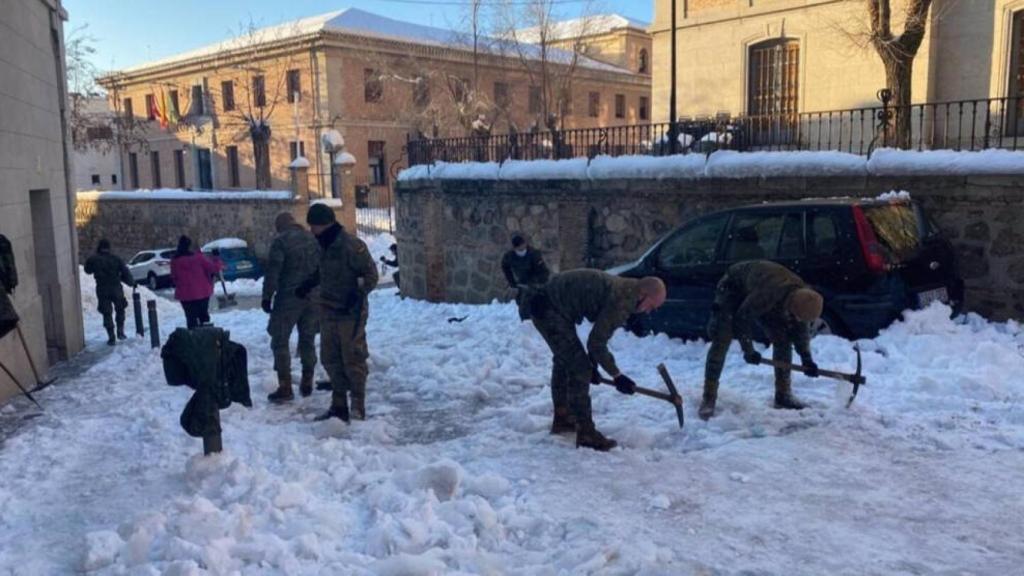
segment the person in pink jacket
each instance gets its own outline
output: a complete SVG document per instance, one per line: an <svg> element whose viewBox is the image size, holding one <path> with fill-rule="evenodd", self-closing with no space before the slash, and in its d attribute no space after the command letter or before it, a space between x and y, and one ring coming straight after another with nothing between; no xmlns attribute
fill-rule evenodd
<svg viewBox="0 0 1024 576"><path fill-rule="evenodd" d="M184 310L188 328L193 328L210 322L209 309L209 300L214 290L213 277L223 269L223 263L216 257L211 258L198 251L193 252L191 239L184 235L179 238L177 249L171 261L171 276L175 289L175 297L181 304Z"/></svg>

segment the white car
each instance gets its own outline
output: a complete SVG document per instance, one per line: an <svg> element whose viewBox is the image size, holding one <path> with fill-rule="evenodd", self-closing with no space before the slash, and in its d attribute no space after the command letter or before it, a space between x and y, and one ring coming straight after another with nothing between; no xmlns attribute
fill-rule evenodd
<svg viewBox="0 0 1024 576"><path fill-rule="evenodd" d="M135 282L139 284L146 284L150 289L155 290L161 287L171 285L170 266L170 261L176 250L172 248L157 249L141 251L131 258L127 265Z"/></svg>

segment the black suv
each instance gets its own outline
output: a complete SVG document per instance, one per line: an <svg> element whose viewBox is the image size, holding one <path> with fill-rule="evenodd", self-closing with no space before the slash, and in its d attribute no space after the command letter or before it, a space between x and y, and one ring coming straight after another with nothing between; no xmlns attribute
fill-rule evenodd
<svg viewBox="0 0 1024 576"><path fill-rule="evenodd" d="M925 306L936 299L948 303L957 311L963 302L963 283L958 274L954 250L918 205L905 198L890 200L829 199L755 205L708 214L688 222L656 242L639 260L608 271L625 277L658 276L667 284L668 298L664 306L650 315L635 316L628 327L636 333L662 332L675 337L704 339L717 283L731 264L744 260L769 259L789 267L824 296L825 306L821 320L813 328L814 333L832 333L849 338L873 337L906 309Z"/></svg>

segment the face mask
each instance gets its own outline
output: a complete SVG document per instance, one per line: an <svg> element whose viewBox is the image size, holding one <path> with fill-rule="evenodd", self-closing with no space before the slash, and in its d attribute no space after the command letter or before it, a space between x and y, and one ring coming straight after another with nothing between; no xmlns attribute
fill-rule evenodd
<svg viewBox="0 0 1024 576"><path fill-rule="evenodd" d="M515 250L516 255L520 257L523 257L527 254L527 250L526 249L518 250L519 249Z"/></svg>

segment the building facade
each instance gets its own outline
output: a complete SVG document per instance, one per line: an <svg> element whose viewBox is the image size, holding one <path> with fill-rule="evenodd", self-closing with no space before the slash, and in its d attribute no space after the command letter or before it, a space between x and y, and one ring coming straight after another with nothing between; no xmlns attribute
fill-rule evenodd
<svg viewBox="0 0 1024 576"><path fill-rule="evenodd" d="M66 15L59 0L8 0L0 16L0 97L0 220L0 232L12 242L20 282L12 298L32 360L40 370L81 350L84 342L74 219L74 201L69 180L71 176L63 31ZM29 389L35 384L26 351L15 331L0 339L0 361ZM19 393L17 386L0 371L0 402Z"/></svg>
<svg viewBox="0 0 1024 576"><path fill-rule="evenodd" d="M883 63L866 39L869 22L866 2L835 0L655 0L655 18L651 30L654 46L653 117L667 122L671 76L671 2L676 4L678 113L682 117L712 116L722 114L755 116L766 114L824 111L879 106L878 91L886 85ZM938 102L1019 97L1024 89L1024 2L1017 0L986 0L982 1L934 0L923 40L913 64L912 97L914 102ZM893 31L900 34L907 0L892 0ZM993 103L989 115L1006 113L1003 103Z"/></svg>
<svg viewBox="0 0 1024 576"><path fill-rule="evenodd" d="M271 130L267 146L271 189L289 188L289 164L298 154L310 159L310 196L333 196L328 154L321 139L328 130L337 130L345 138L346 150L358 158L353 177L360 185L384 187L405 164L403 145L417 135L466 136L479 130L493 131L541 129L554 112L561 127L587 127L648 122L650 115L650 75L617 65L555 49L547 52L546 77L540 77L536 49L491 44L475 53L465 39L452 32L393 20L353 8L256 31L209 47L101 77L116 112L130 118L146 144L123 151L124 188L252 189L257 186L257 154L262 154L251 135L254 130ZM629 38L622 44L637 53L634 36L643 32L633 28L618 34ZM601 55L612 61L609 47Z"/></svg>
<svg viewBox="0 0 1024 576"><path fill-rule="evenodd" d="M73 169L72 187L74 191L93 190L107 191L124 189L121 168L121 150L115 135L118 129L118 123L114 121L113 114L106 98L101 97L83 98L79 105L83 107L80 113L84 121L77 134L73 129L72 137L73 145Z"/></svg>

